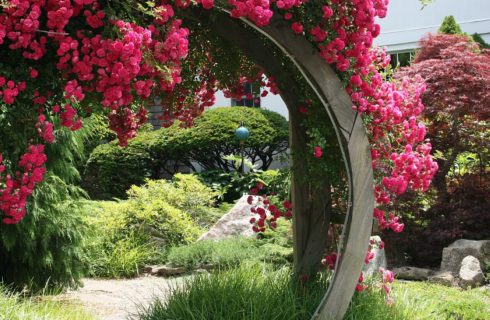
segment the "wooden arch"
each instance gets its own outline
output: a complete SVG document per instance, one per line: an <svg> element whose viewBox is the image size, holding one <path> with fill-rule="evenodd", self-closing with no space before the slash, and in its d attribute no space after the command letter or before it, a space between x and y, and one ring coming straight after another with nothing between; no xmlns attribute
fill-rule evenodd
<svg viewBox="0 0 490 320"><path fill-rule="evenodd" d="M295 35L286 21L275 14L268 26L261 28L244 19L233 19L226 10L215 11L211 14L207 11L196 9L191 15L221 36L239 47L253 60L270 74L270 70L278 70L283 67L265 52L268 48L262 47L257 38L257 32L264 36L285 54L308 83L325 108L330 119L325 119L332 123L335 129L346 167L349 186L349 200L341 241L338 249L339 257L330 285L312 319L342 319L352 298L363 264L372 228L374 204L372 162L370 152L370 145L360 115L352 109L352 103L335 72L320 56L317 50L303 37ZM293 171L292 199L295 210L293 223L294 243L295 272L299 274L306 273L319 262L324 249L324 241L327 233L329 221L325 221L324 212L311 210L306 213L301 210L306 204L301 185ZM292 98L282 93L290 113L290 139L292 144L302 139L298 130L299 124L299 115L294 113L288 103Z"/></svg>

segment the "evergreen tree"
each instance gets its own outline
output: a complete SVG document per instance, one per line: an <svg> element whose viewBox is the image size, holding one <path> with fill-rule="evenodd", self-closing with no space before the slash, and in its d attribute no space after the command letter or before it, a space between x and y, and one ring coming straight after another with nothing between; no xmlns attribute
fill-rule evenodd
<svg viewBox="0 0 490 320"><path fill-rule="evenodd" d="M463 33L460 26L456 21L454 17L455 16L450 15L445 17L439 29L440 34L441 33L448 34L463 34Z"/></svg>
<svg viewBox="0 0 490 320"><path fill-rule="evenodd" d="M490 44L486 43L484 39L482 38L480 34L476 33L475 32L472 36L473 40L477 43L479 43L481 48L484 49L490 49Z"/></svg>

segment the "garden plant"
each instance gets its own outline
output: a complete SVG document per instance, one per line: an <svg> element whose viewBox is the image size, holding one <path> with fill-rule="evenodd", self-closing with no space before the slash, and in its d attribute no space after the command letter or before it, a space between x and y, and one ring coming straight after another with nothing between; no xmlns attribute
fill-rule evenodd
<svg viewBox="0 0 490 320"><path fill-rule="evenodd" d="M426 139L426 128L419 118L424 109L422 98L426 86L420 77L403 78L387 81L384 70L390 63L387 54L370 48L381 29L374 19L386 16L388 0L308 1L299 0L259 1L153 1L41 0L7 0L0 3L0 135L9 139L0 141L0 207L3 223L13 230L28 217L33 193L47 183L49 163L48 149L64 141L60 137L66 132L80 130L91 114L100 114L106 117L121 146L126 146L147 119L147 107L155 100L162 99L162 125L188 127L208 107L214 104L214 93L221 89L230 97L242 97L243 83L254 82L283 97L290 111L293 181L291 202L284 203L284 212L273 210L278 218L293 211L295 274L296 278L313 276L319 268L336 197L344 199L345 225L351 235L343 238L332 280L333 287L317 312L322 316L341 318L356 287L364 258L373 215L381 228L401 232L404 225L392 211L395 198L408 191L427 191L438 166L430 155L431 145ZM258 210L257 226L263 229L267 221L260 209L264 206L273 209L263 195ZM295 52L297 59L291 60L288 50ZM315 78L321 71L327 78ZM391 274L383 272L385 283Z"/></svg>

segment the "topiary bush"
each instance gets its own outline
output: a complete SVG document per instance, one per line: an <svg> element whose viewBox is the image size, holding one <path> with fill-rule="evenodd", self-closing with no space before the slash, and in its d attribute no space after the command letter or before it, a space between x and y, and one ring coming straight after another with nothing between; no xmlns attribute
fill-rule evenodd
<svg viewBox="0 0 490 320"><path fill-rule="evenodd" d="M92 198L99 199L124 198L128 189L133 185L142 185L146 179L157 176L158 169L155 168L153 155L151 151L151 143L156 136L156 132L140 132L138 136L134 139L125 147L120 147L115 141L97 146L90 155L85 167L82 185Z"/></svg>
<svg viewBox="0 0 490 320"><path fill-rule="evenodd" d="M222 159L229 154L239 155L241 150L240 143L235 136L235 130L243 123L250 130L250 136L245 143L245 156L262 170L267 170L277 156L288 149L288 124L285 118L279 114L265 109L242 107L224 107L208 110L200 117L196 118L193 126L184 130L175 126L166 130L166 135L162 136L160 142L155 146L171 160L181 161L194 168L193 161L206 170L219 169L227 172L235 170L233 161Z"/></svg>
<svg viewBox="0 0 490 320"><path fill-rule="evenodd" d="M84 172L83 186L93 199L99 199L124 198L128 189L133 185L142 185L147 178L156 179L173 175L183 168L194 169L217 170L227 172L234 171L234 161L222 159L229 154L240 154L240 144L233 134L242 121L249 129L251 134L245 145L245 153L252 163L265 170L269 167L274 159L288 148L288 124L285 118L274 112L262 109L242 107L229 107L208 110L202 116L195 120L194 126L187 128L180 128L177 124L169 128L164 128L151 132L142 132L124 148L119 147L115 141L108 144L101 145L94 149L87 162Z"/></svg>

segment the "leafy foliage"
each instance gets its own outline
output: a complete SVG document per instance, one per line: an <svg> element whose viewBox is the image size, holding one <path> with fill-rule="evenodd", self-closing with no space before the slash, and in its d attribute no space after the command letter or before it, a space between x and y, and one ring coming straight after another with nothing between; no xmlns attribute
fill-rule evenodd
<svg viewBox="0 0 490 320"><path fill-rule="evenodd" d="M456 21L454 17L455 16L450 15L446 17L445 17L439 29L440 34L441 33L448 34L462 35L463 33L460 26L459 25Z"/></svg>
<svg viewBox="0 0 490 320"><path fill-rule="evenodd" d="M108 144L103 144L95 148L91 154L86 164L82 185L88 192L92 198L99 199L109 199L114 197L121 198L125 197L127 190L133 185L140 185L144 183L145 179L152 178L156 178L158 170L155 168L153 155L151 152L151 143L157 134L153 132L144 132L130 142L128 146L124 147L119 147L115 141Z"/></svg>
<svg viewBox="0 0 490 320"><path fill-rule="evenodd" d="M88 231L77 200L84 195L80 189L67 184L58 177L49 173L45 180L35 192L28 206L29 213L23 223L16 225L0 225L0 274L4 282L10 284L19 289L25 286L35 291L45 288L61 289L78 285L80 279L86 269L86 253L84 242Z"/></svg>
<svg viewBox="0 0 490 320"><path fill-rule="evenodd" d="M401 70L397 77L421 75L427 84L427 90L423 96L423 100L426 107L424 115L429 122L428 133L434 149L442 153L444 157L438 159L439 171L436 175L434 183L439 190L445 189L445 178L457 157L461 152L468 151L479 153L483 152L487 122L490 116L490 54L486 52L480 52L477 45L471 42L466 36L448 35L438 34L440 35L430 35L421 41L421 49L418 53L412 66Z"/></svg>
<svg viewBox="0 0 490 320"><path fill-rule="evenodd" d="M130 141L127 147L123 148L119 147L115 141L97 147L91 155L86 166L83 185L92 197L98 199L122 198L131 185L140 185L148 178L157 179L166 174L172 175L184 166L190 168L194 168L196 163L203 168L211 170L215 169L230 172L234 171L233 161L223 159L228 155L239 155L241 150L239 142L233 134L243 120L251 132L251 137L245 142L245 155L251 160L252 164L267 169L275 158L288 148L288 126L286 120L280 115L269 110L241 107L232 108L221 108L209 110L196 120L194 126L189 128L181 128L177 125L151 132L140 132L138 137Z"/></svg>
<svg viewBox="0 0 490 320"><path fill-rule="evenodd" d="M285 199L289 198L291 174L289 168L284 168L286 169L261 171L252 169L252 170L243 174L239 174L238 172L223 172L219 170L210 170L202 172L198 174L199 179L218 193L218 200L226 202L232 202L238 199L245 194L248 194L251 189L256 186L259 182L264 184L271 193L276 193L280 198Z"/></svg>
<svg viewBox="0 0 490 320"><path fill-rule="evenodd" d="M490 49L490 44L489 44L482 38L480 34L476 33L475 32L472 36L473 40L478 43L479 43L482 49Z"/></svg>
<svg viewBox="0 0 490 320"><path fill-rule="evenodd" d="M134 186L128 191L128 200L116 202L92 202L87 205L86 210L93 212L88 221L92 227L92 234L90 242L91 268L90 273L95 276L110 277L130 277L138 274L140 268L145 265L162 261L169 247L193 242L202 232L198 225L204 225L208 218L207 213L201 212L212 206L215 193L201 183L193 175L176 175L175 181L157 180L149 180L142 187Z"/></svg>
<svg viewBox="0 0 490 320"><path fill-rule="evenodd" d="M285 151L288 146L288 125L285 119L277 113L263 109L243 107L228 107L207 110L201 117L197 118L192 128L180 129L174 126L168 129L161 139L155 151L166 155L168 159L177 162L181 162L192 168L194 160L205 170L216 169L230 171L234 169L233 161L225 160L224 157L231 154L240 155L240 144L235 135L235 131L243 122L250 132L250 136L245 143L245 156L255 165L259 165L261 169L266 170L271 164L275 156Z"/></svg>

